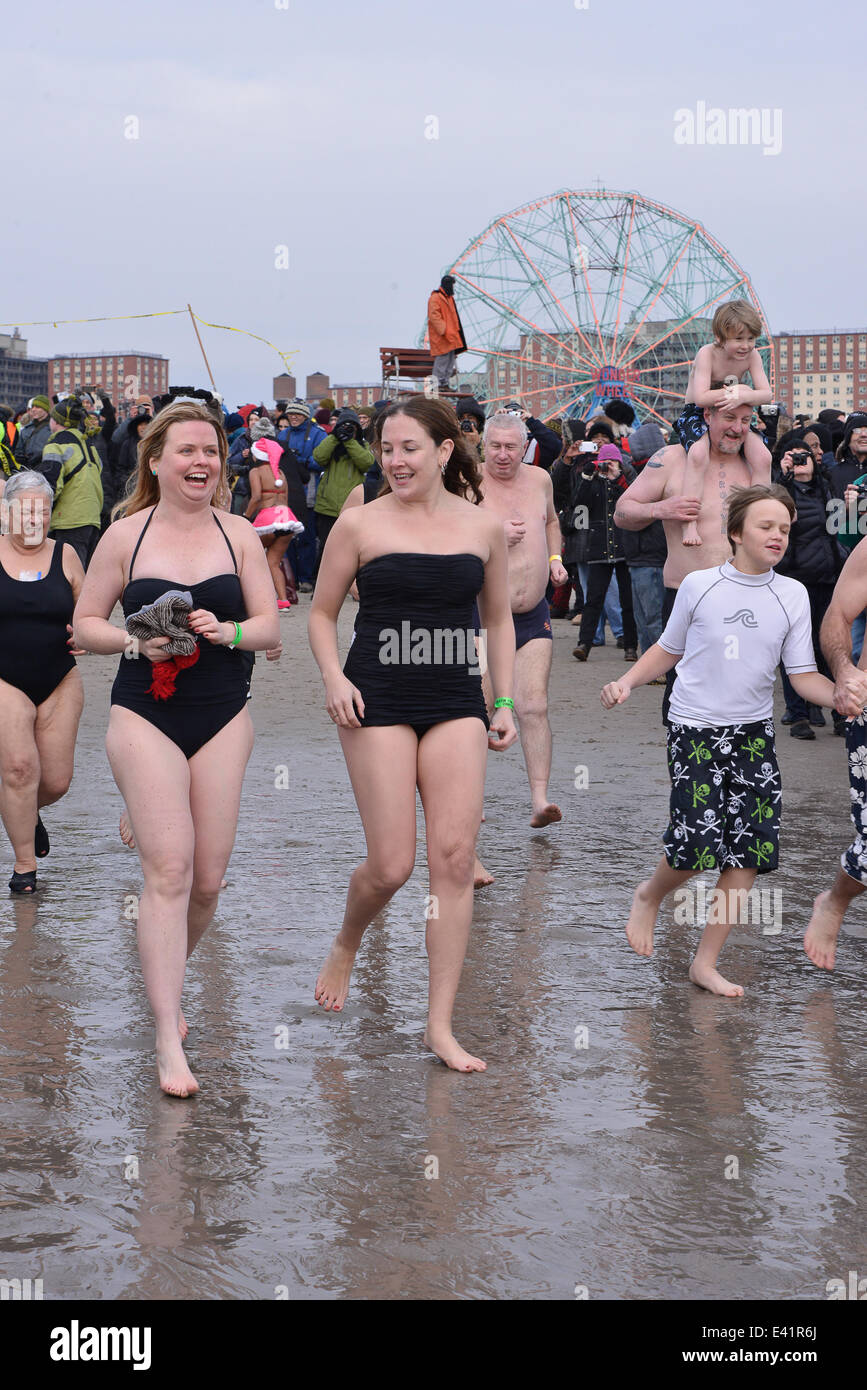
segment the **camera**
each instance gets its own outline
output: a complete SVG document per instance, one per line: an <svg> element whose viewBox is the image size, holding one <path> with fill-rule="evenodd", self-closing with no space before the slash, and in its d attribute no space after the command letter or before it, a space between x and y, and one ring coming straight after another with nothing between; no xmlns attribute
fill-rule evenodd
<svg viewBox="0 0 867 1390"><path fill-rule="evenodd" d="M460 430L464 433L470 433L477 432L477 422L470 417L465 415L460 419Z"/></svg>
<svg viewBox="0 0 867 1390"><path fill-rule="evenodd" d="M805 464L812 459L812 454L806 450L793 450L791 453L791 460L793 468L796 466Z"/></svg>
<svg viewBox="0 0 867 1390"><path fill-rule="evenodd" d="M579 448L579 453L590 453L595 455L597 452L597 445L592 442L581 442Z"/></svg>

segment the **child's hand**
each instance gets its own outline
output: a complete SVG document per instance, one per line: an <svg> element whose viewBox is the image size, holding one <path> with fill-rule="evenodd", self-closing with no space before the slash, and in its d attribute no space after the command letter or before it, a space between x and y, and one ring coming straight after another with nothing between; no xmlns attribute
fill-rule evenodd
<svg viewBox="0 0 867 1390"><path fill-rule="evenodd" d="M604 708L610 709L624 702L631 692L631 687L624 681L615 681L608 684L602 689L600 697Z"/></svg>

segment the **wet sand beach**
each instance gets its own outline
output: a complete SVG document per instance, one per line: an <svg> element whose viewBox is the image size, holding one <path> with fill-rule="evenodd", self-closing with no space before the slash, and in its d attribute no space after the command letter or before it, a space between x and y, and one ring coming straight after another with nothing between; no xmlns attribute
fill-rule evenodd
<svg viewBox="0 0 867 1390"><path fill-rule="evenodd" d="M114 658L81 658L87 699L71 793L43 817L53 841L35 900L4 898L0 910L0 1064L2 1068L0 1278L42 1278L45 1299L400 1299L574 1298L639 1299L824 1299L826 1281L867 1267L864 987L867 980L867 909L856 903L844 928L834 974L815 970L801 948L813 895L829 883L851 834L845 744L827 727L802 744L777 724L784 792L781 869L758 883L780 893L781 932L755 922L733 931L722 968L747 991L740 1001L708 996L689 983L686 972L700 930L662 911L655 955L645 962L629 950L623 931L634 885L657 861L669 802L659 687L642 688L616 713L601 710L599 688L625 670L621 652L609 644L581 667L570 657L576 629L554 622L552 797L565 812L562 824L532 832L521 749L490 757L480 855L497 880L480 894L454 1023L457 1038L489 1063L486 1075L451 1074L422 1047L427 987L424 936L427 886L422 835L415 874L367 933L344 1014L324 1014L313 1001L314 979L340 920L348 877L365 850L360 822L306 637L307 597L281 620L285 654L278 664L256 661L252 707L257 737L245 784L238 838L214 926L191 960L184 997L188 1057L202 1089L192 1101L172 1101L158 1090L133 920L141 881L137 857L117 837L120 803L103 750ZM356 609L347 602L340 620L344 652ZM4 892L13 856L4 836Z"/></svg>

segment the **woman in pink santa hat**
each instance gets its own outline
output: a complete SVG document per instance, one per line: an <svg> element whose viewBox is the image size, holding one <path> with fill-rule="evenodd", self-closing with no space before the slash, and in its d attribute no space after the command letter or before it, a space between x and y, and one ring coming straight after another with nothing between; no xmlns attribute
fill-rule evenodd
<svg viewBox="0 0 867 1390"><path fill-rule="evenodd" d="M281 563L293 536L303 531L304 527L287 505L287 481L279 466L284 447L276 441L261 437L252 444L251 455L256 462L250 466L249 477L251 496L245 514L260 535L277 595L279 609L289 609L286 582Z"/></svg>

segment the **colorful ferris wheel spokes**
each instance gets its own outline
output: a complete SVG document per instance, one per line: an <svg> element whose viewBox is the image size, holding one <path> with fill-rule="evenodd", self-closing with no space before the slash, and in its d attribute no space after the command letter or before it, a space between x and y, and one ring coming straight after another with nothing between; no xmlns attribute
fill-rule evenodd
<svg viewBox="0 0 867 1390"><path fill-rule="evenodd" d="M518 395L539 415L587 414L599 403L615 395L629 399L641 417L672 416L683 400L690 366L698 348L711 337L710 321L717 306L731 298L744 298L755 307L766 329L759 346L773 388L773 363L766 317L748 277L730 254L693 219L635 193L564 190L496 218L449 268L456 280L455 294L470 352L460 359L461 369L485 371L487 400L494 405Z"/></svg>

